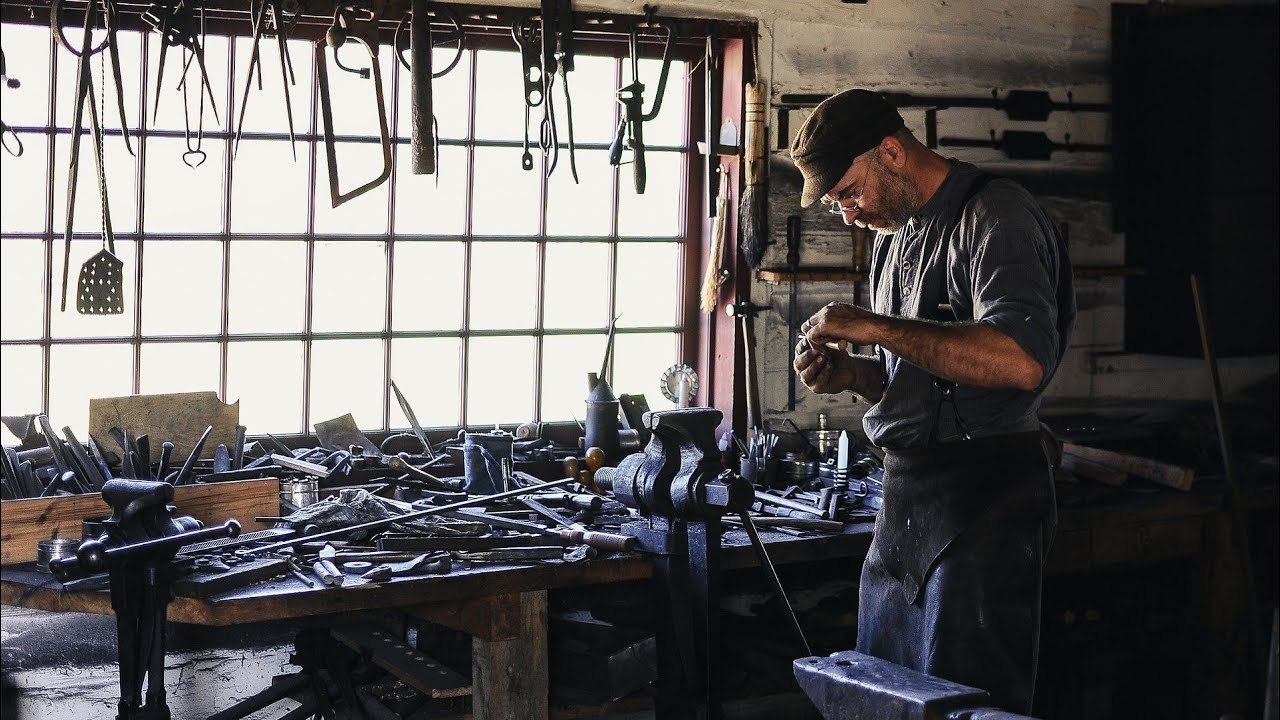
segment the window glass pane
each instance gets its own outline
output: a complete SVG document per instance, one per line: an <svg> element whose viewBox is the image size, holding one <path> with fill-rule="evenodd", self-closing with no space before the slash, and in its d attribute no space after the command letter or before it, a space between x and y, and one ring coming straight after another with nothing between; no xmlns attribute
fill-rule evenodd
<svg viewBox="0 0 1280 720"><path fill-rule="evenodd" d="M104 140L104 161L113 231L117 233L135 232L137 228L137 208L136 159L128 153L121 136L107 136ZM81 135L80 160L77 178L73 233L102 233L101 205L93 143L87 131ZM64 232L71 139L69 135L59 135L54 140L55 147L53 173L53 230L60 235Z"/></svg>
<svg viewBox="0 0 1280 720"><path fill-rule="evenodd" d="M461 328L463 305L463 243L457 242L400 240L396 242L393 305L393 331L454 330Z"/></svg>
<svg viewBox="0 0 1280 720"><path fill-rule="evenodd" d="M618 60L610 57L577 55L574 64L574 70L567 75L572 102L572 117L575 142L608 144L612 141L616 128L619 105L616 100L615 90L618 86L617 71ZM557 77L552 99L556 115L560 144L568 146L568 123L566 106L561 78ZM578 165L580 174L584 166L580 151ZM562 163L567 163L566 151L562 149ZM536 117L541 118L540 112Z"/></svg>
<svg viewBox="0 0 1280 720"><path fill-rule="evenodd" d="M222 294L222 244L218 241L190 240L146 240L144 244L142 335L179 335L212 334L219 332Z"/></svg>
<svg viewBox="0 0 1280 720"><path fill-rule="evenodd" d="M310 421L312 425L351 413L361 429L377 429L382 427L382 403L388 388L383 371L383 342L379 340L318 340L313 343L311 356Z"/></svg>
<svg viewBox="0 0 1280 720"><path fill-rule="evenodd" d="M422 427L444 427L457 426L460 421L460 338L413 338L392 340L391 376L409 403ZM410 425L394 398L390 405L390 420L392 428L406 428Z"/></svg>
<svg viewBox="0 0 1280 720"><path fill-rule="evenodd" d="M219 347L217 343L204 342L200 343L142 343L140 357L140 389L143 394L176 393L182 392L215 391L219 390Z"/></svg>
<svg viewBox="0 0 1280 720"><path fill-rule="evenodd" d="M163 65L163 86L159 89L157 114L157 75L161 67L160 58L162 44L159 32L146 32L149 56L147 71L147 105L145 109L148 128L184 131L187 122L184 118L184 94L180 86L185 60L182 46L167 48ZM212 101L206 90L203 127L206 133L218 130L228 125L227 84L228 38L222 36L208 35L203 43L205 66L208 72L208 83L212 90ZM200 96L195 90L203 86L198 64L193 59L187 72L190 81L186 94L187 114L193 138L200 123ZM211 141L206 139L206 152ZM70 79L74 83L74 72Z"/></svg>
<svg viewBox="0 0 1280 720"><path fill-rule="evenodd" d="M72 345L55 345L51 347L49 417L55 428L70 426L80 439L86 441L90 399L125 396L132 394L133 350L128 343L114 344ZM109 442L109 438L96 438Z"/></svg>
<svg viewBox="0 0 1280 720"><path fill-rule="evenodd" d="M505 329L530 328L534 327L537 278L536 252L537 245L528 241L523 243L483 241L472 243L471 276L470 328L475 329Z"/></svg>
<svg viewBox="0 0 1280 720"><path fill-rule="evenodd" d="M0 307L4 308L0 316L0 337L7 340L40 338L43 328L42 298L44 259L44 243L39 240L4 238L0 243Z"/></svg>
<svg viewBox="0 0 1280 720"><path fill-rule="evenodd" d="M397 156L398 168L396 177L395 232L401 234L461 235L465 230L467 165L468 159L466 148L457 146L443 146L439 148L436 173L429 175L414 175L411 171L411 160L408 146L401 145Z"/></svg>
<svg viewBox="0 0 1280 720"><path fill-rule="evenodd" d="M304 141L298 144L298 159L294 161L288 140L256 140L244 139L232 166L231 231L235 233L261 233L300 234L306 232L308 216L307 198L308 192L308 146Z"/></svg>
<svg viewBox="0 0 1280 720"><path fill-rule="evenodd" d="M37 346L2 346L0 350L0 414L7 416L34 414L41 412L41 400L43 369L41 348ZM19 440L7 428L0 425L4 445L16 445ZM5 25L6 34L9 26Z"/></svg>
<svg viewBox="0 0 1280 720"><path fill-rule="evenodd" d="M372 72L366 80L354 72L345 72L334 63L334 50L326 48L324 53L328 78L334 134L338 136L380 137L379 119L376 101L376 91ZM395 61L393 49L388 45L381 45L378 49L384 100L389 102L385 107L386 122L391 123L392 78L391 67ZM354 70L371 68L368 51L362 43L353 40L344 44L338 52L338 57L343 65ZM317 94L317 133L323 133L323 122L320 114L322 105ZM323 141L319 151L323 156Z"/></svg>
<svg viewBox="0 0 1280 720"><path fill-rule="evenodd" d="M0 152L0 230L7 232L42 232L45 228L47 203L46 194L49 186L47 180L47 138L38 134L20 133L19 138L23 146L23 154L19 157L13 157L7 152ZM14 143L11 137L4 142ZM57 228L56 232L61 233L63 228Z"/></svg>
<svg viewBox="0 0 1280 720"><path fill-rule="evenodd" d="M432 107L435 118L437 137L447 139L463 139L467 137L469 103L470 53L465 51L454 68L442 76L433 78L431 83ZM411 112L412 82L408 71L399 66L398 106L398 137L407 139L412 136ZM435 47L432 56L433 73L440 73L456 55L456 50L452 47ZM408 58L407 49L404 56Z"/></svg>
<svg viewBox="0 0 1280 720"><path fill-rule="evenodd" d="M519 52L487 50L478 50L477 55L476 86L484 89L476 92L475 137L482 140L522 140L525 136L524 124L525 114L521 60ZM537 123L543 115L540 107L530 108L529 133L531 147L536 153L538 130ZM516 170L520 168L517 158Z"/></svg>
<svg viewBox="0 0 1280 720"><path fill-rule="evenodd" d="M76 293L78 278L83 264L103 249L103 244L98 239L73 241L68 276L67 303L65 311L61 311L61 283L63 244L60 237L56 241L52 272L53 286L51 297L51 334L55 338L115 337L132 335L134 327L135 276L137 268L136 241L116 239L115 254L123 263L122 289L124 308L123 314L107 315L80 315L76 309Z"/></svg>
<svg viewBox="0 0 1280 720"><path fill-rule="evenodd" d="M577 243L555 242L546 244L546 252L544 294L544 317L543 326L549 329L603 327L608 324L609 245L602 243Z"/></svg>
<svg viewBox="0 0 1280 720"><path fill-rule="evenodd" d="M534 357L534 342L532 337L475 337L470 340L468 356L468 425L483 426L498 423L514 423L533 419Z"/></svg>
<svg viewBox="0 0 1280 720"><path fill-rule="evenodd" d="M135 132L139 129L138 104L139 93L138 82L141 47L140 33L133 31L120 31L117 35L117 44L120 60L125 114L130 130ZM108 52L100 52L93 55L90 65L95 96L98 100L100 117L105 129L120 129L120 114L113 74ZM75 124L73 115L79 59L55 41L57 57L57 93L55 109L58 127L69 128ZM83 7L64 10L63 21L70 21L65 33L67 41L79 51L82 40ZM9 48L9 26L5 25L6 60L11 63L16 54ZM100 26L94 33L95 48L105 36ZM88 108L85 108L81 126L87 129L90 123ZM105 72L107 91L104 98L102 80ZM20 75L24 91L27 86L26 77ZM39 57L43 60L46 56L43 52ZM114 142L122 142L118 136ZM166 78L170 68L166 67Z"/></svg>
<svg viewBox="0 0 1280 720"><path fill-rule="evenodd" d="M521 170L520 158L523 151L519 148L477 147L474 151L473 235L530 235L538 232L540 207L541 161L535 148L535 165L532 171Z"/></svg>
<svg viewBox="0 0 1280 720"><path fill-rule="evenodd" d="M303 331L305 303L306 246L304 241L261 241L233 240L230 245L229 333L299 333Z"/></svg>
<svg viewBox="0 0 1280 720"><path fill-rule="evenodd" d="M146 155L146 199L144 229L150 236L159 233L200 233L207 234L220 233L223 228L223 191L225 142L206 138L201 147L207 158L196 167L191 167L184 158L188 146L182 138L152 138L148 140ZM199 157L193 156L189 159L194 165Z"/></svg>
<svg viewBox="0 0 1280 720"><path fill-rule="evenodd" d="M588 392L587 373L598 372L603 356L606 340L603 334L593 335L549 336L544 338L543 351L543 364L541 421L585 420L585 403Z"/></svg>
<svg viewBox="0 0 1280 720"><path fill-rule="evenodd" d="M4 121L11 126L46 126L48 122L48 109L51 35L47 27L39 25L26 25L3 23L3 38L7 73L21 82L21 87L13 91L5 90ZM59 58L61 62L69 54Z"/></svg>
<svg viewBox="0 0 1280 720"><path fill-rule="evenodd" d="M334 208L328 178L328 160L322 145L317 150L315 216L315 233L320 234L383 234L387 232L388 218L388 185L385 181L363 194L353 198ZM337 141L335 149L339 193L350 193L381 175L385 163L380 144L375 142Z"/></svg>
<svg viewBox="0 0 1280 720"><path fill-rule="evenodd" d="M613 207L612 203L614 170L608 163L608 155L606 150L579 150L577 154L579 182L575 184L570 170L567 150L562 150L558 167L548 180L546 230L547 236L608 236L612 234Z"/></svg>
<svg viewBox="0 0 1280 720"><path fill-rule="evenodd" d="M620 243L618 247L616 305L616 311L620 316L618 322L619 327L653 327L672 326L678 322L676 312L679 295L679 243Z"/></svg>
<svg viewBox="0 0 1280 720"><path fill-rule="evenodd" d="M686 141L687 62L672 60L667 83L658 115L655 119L644 123L644 138L647 146L684 146ZM661 61L656 58L646 58L639 61L641 81L646 85L644 112L651 112L660 77ZM629 77L629 65L623 75Z"/></svg>
<svg viewBox="0 0 1280 720"><path fill-rule="evenodd" d="M614 379L613 388L616 394L643 394L652 410L674 408L675 404L667 400L660 390L660 381L663 373L676 362L678 335L674 333L666 334L645 333L633 334L619 333L615 338L614 361Z"/></svg>
<svg viewBox="0 0 1280 720"><path fill-rule="evenodd" d="M303 347L302 342L232 342L228 344L227 375L227 403L240 402L240 422L251 433L302 433Z"/></svg>
<svg viewBox="0 0 1280 720"><path fill-rule="evenodd" d="M313 330L317 332L380 331L385 328L386 276L386 258L385 243L381 241L316 241L314 262L315 272L313 299Z"/></svg>
<svg viewBox="0 0 1280 720"><path fill-rule="evenodd" d="M684 171L683 155L677 152L657 152L651 151L646 153L647 180L645 194L636 194L632 169L628 166L620 167L618 235L626 237L673 237L682 234L684 209Z"/></svg>
<svg viewBox="0 0 1280 720"><path fill-rule="evenodd" d="M259 44L260 72L255 69L245 107L242 129L245 133L268 132L286 134L289 128L289 118L285 98L285 81L278 41L275 37L263 37ZM313 57L313 43L303 40L289 40L287 50L293 72L291 76L295 82L288 86L295 135L305 133L309 127L311 112ZM240 122L241 108L253 45L252 36L235 38L235 77L233 90L235 104L229 127L234 131ZM300 141L298 149L300 159L305 162L306 143Z"/></svg>

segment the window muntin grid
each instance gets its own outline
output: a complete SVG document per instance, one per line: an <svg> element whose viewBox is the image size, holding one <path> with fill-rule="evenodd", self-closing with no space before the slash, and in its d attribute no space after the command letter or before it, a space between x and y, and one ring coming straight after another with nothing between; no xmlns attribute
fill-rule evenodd
<svg viewBox="0 0 1280 720"><path fill-rule="evenodd" d="M471 48L454 71L433 83L441 136L440 177L408 174L408 80L385 46L381 54L390 123L396 128L395 171L386 185L337 209L329 208L324 151L312 113L316 100L311 43L292 40L297 162L287 139L274 46L264 46L264 90L250 92L244 137L234 160L230 150L250 39L210 36L206 58L218 102L220 123L206 115L203 166L185 167L181 94L172 91L171 56L156 121L152 123L156 36L123 30L120 43L128 116L137 159L126 154L113 111L105 112L107 169L117 254L125 262L125 315L88 317L58 310L74 60L40 26L3 25L8 67L24 86L6 97L5 120L21 134L27 153L0 160L3 180L0 361L3 414L48 411L56 423L85 428L89 398L133 393L215 389L241 407L241 420L252 432L303 433L315 422L351 411L364 429L404 428L408 424L386 386L394 378L428 427L579 418L587 371L598 369L610 316L619 315L614 372L616 391L644 393L655 408L666 404L655 386L662 369L680 358L689 167L687 64L677 61L659 118L647 126L649 181L646 196L634 195L630 167L609 168L604 155L618 112L611 91L625 71L619 58L581 55L573 79L580 185L571 183L566 148L552 178L519 170L523 113L485 109L512 102L507 93L489 91L512 84L513 51ZM378 153L371 109L335 106L343 185L375 172ZM96 180L85 136L70 271L73 292L78 266L101 246ZM331 69L335 99L353 79ZM642 77L657 76L657 60L641 60ZM536 144L538 111L534 110L530 141Z"/></svg>

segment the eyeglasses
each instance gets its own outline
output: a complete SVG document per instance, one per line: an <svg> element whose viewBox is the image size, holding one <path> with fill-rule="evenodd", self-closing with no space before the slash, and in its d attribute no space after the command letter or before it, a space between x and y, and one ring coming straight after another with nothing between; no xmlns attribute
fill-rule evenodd
<svg viewBox="0 0 1280 720"><path fill-rule="evenodd" d="M829 214L840 215L851 212L861 212L861 208L860 204L866 188L866 184L871 166L871 161L868 161L862 180L858 185L859 189L852 206L842 207L841 203L850 199L852 195L852 186L844 191L831 202L831 206L829 210Z"/></svg>

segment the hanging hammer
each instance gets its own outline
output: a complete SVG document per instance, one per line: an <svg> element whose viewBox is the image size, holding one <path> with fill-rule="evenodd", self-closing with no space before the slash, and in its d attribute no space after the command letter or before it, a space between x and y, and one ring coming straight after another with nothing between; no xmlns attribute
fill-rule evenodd
<svg viewBox="0 0 1280 720"><path fill-rule="evenodd" d="M754 338L753 319L758 312L768 309L770 306L755 305L748 299L726 305L726 313L730 316L741 320L746 377L747 421L750 428L760 428L762 421L759 410L760 405L757 376L754 360Z"/></svg>

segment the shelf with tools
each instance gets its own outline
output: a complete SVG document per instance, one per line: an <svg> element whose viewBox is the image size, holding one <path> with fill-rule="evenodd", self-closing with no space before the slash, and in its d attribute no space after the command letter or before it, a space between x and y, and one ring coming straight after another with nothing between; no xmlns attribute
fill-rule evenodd
<svg viewBox="0 0 1280 720"><path fill-rule="evenodd" d="M839 267L807 267L794 270L778 269L760 269L755 272L756 280L773 284L792 282L862 282L868 280L868 273L855 271ZM1149 273L1145 267L1121 266L1076 266L1072 269L1076 278L1090 278L1136 276L1144 276Z"/></svg>
<svg viewBox="0 0 1280 720"><path fill-rule="evenodd" d="M820 267L804 267L793 270L781 269L760 269L756 271L756 280L776 284L787 282L822 281L845 281L862 282L868 278L868 273L854 271L838 266Z"/></svg>

